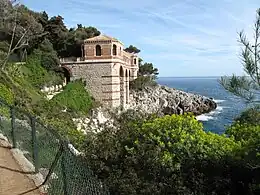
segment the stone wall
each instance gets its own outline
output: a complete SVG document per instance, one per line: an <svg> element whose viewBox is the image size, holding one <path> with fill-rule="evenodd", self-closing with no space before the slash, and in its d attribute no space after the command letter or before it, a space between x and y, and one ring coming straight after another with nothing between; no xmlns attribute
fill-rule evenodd
<svg viewBox="0 0 260 195"><path fill-rule="evenodd" d="M115 74L111 74L112 72L112 63L108 62L106 63L81 63L63 64L63 67L65 67L70 70L71 74L71 80L82 79L87 82L86 83L86 89L90 91L90 92L96 100L109 106L114 107L118 106L119 96L118 94L120 90L119 89L118 85L119 81L119 76Z"/></svg>

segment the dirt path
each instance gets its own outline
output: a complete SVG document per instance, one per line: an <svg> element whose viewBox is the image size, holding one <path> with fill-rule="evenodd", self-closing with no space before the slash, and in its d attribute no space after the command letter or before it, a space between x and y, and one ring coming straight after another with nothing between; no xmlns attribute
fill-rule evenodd
<svg viewBox="0 0 260 195"><path fill-rule="evenodd" d="M38 195L40 194L38 190L35 190L31 192L25 193L23 193L27 191L35 188L33 181L32 181L23 173L22 172L19 166L14 159L10 150L6 148L4 148L0 146L0 195L23 195L21 194L28 195Z"/></svg>

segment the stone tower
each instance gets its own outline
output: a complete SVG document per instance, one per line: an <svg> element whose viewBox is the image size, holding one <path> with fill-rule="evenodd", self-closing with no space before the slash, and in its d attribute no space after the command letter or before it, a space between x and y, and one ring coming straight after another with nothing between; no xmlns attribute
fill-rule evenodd
<svg viewBox="0 0 260 195"><path fill-rule="evenodd" d="M113 107L124 106L129 103L129 82L137 77L138 65L138 56L124 51L124 47L123 43L116 39L105 35L101 35L85 40L82 49L82 58L66 58L60 59L61 66L67 70L70 76L70 80L80 79L80 78L86 81L86 89L90 91L90 92L96 100L109 107Z"/></svg>

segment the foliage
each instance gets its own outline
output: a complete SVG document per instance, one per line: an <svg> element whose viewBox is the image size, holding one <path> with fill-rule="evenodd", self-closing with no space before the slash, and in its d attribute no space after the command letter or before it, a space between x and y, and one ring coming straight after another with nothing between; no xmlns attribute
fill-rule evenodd
<svg viewBox="0 0 260 195"><path fill-rule="evenodd" d="M50 71L57 70L57 69L59 65L59 60L57 56L57 52L54 49L52 44L48 39L44 39L41 43L40 45L39 43L38 49L36 49L35 48L34 53L40 57L41 62L41 66L47 70L48 71Z"/></svg>
<svg viewBox="0 0 260 195"><path fill-rule="evenodd" d="M260 106L258 105L256 105L252 107L247 109L244 111L236 118L235 119L236 122L245 123L252 125L260 125Z"/></svg>
<svg viewBox="0 0 260 195"><path fill-rule="evenodd" d="M239 122L235 122L226 130L226 134L230 136L235 138L235 140L241 142L242 146L241 150L237 152L239 152L241 160L246 161L248 166L253 170L257 171L256 166L260 171L260 163L259 165L260 159L260 131L260 125L248 124L243 124ZM260 191L260 187L259 185L259 189Z"/></svg>
<svg viewBox="0 0 260 195"><path fill-rule="evenodd" d="M143 61L140 57L139 59L139 67L138 76L135 80L131 81L130 82L130 88L136 90L141 90L148 86L154 86L157 84L155 80L157 77L158 73L158 69L153 67L153 64L151 63L143 63Z"/></svg>
<svg viewBox="0 0 260 195"><path fill-rule="evenodd" d="M147 76L139 76L135 79L136 80L130 81L129 85L130 89L139 90L141 90L148 86L155 86L157 84L151 77Z"/></svg>
<svg viewBox="0 0 260 195"><path fill-rule="evenodd" d="M22 70L24 75L25 75L27 81L29 81L33 86L37 88L41 88L44 86L48 85L61 84L62 80L59 76L53 75L55 74L49 71L49 73L42 65L41 55L37 54L34 55L31 55L28 59L25 65Z"/></svg>
<svg viewBox="0 0 260 195"><path fill-rule="evenodd" d="M124 49L124 51L131 53L135 53L135 54L140 52L142 50L140 50L136 47L132 45L130 45L130 46Z"/></svg>
<svg viewBox="0 0 260 195"><path fill-rule="evenodd" d="M29 9L23 5L18 4L14 5L9 1L5 0L1 0L1 8L3 15L1 18L0 27L0 41L6 41L8 44L8 52L6 53L5 60L10 60L9 58L15 53L20 59L24 58L24 54L27 49L30 49L30 46L37 41L40 37L44 36L42 25L38 23L38 22L34 16L34 12ZM5 69L6 62L0 64L2 69Z"/></svg>
<svg viewBox="0 0 260 195"><path fill-rule="evenodd" d="M90 136L85 147L85 157L89 165L109 187L111 194L198 194L236 194L241 192L241 194L249 194L250 186L253 182L248 182L248 176L252 179L257 178L257 176L252 177L252 170L244 165L243 161L236 160L241 153L241 146L240 142L236 142L233 137L229 138L224 136L205 132L201 123L196 120L193 116L187 115L178 115L166 116L162 118L135 116L131 113L129 117L122 117L117 130L106 129L106 130L97 134L94 138Z"/></svg>
<svg viewBox="0 0 260 195"><path fill-rule="evenodd" d="M10 106L11 105L14 103L14 99L12 91L7 87L1 83L0 84L0 99L2 99L7 102ZM0 103L0 114L5 116L9 116L9 109L5 106Z"/></svg>
<svg viewBox="0 0 260 195"><path fill-rule="evenodd" d="M75 126L72 120L72 119L67 117L62 119L61 115L59 118L50 118L46 120L45 119L45 123L52 127L56 130L58 130L59 135L65 139L66 139L72 143L76 148L81 149L86 138L86 137L82 131L78 131ZM65 120L68 119L70 120ZM60 120L57 120L58 119Z"/></svg>
<svg viewBox="0 0 260 195"><path fill-rule="evenodd" d="M64 90L53 98L50 102L54 101L58 102L66 108L67 108L69 113L71 111L74 112L79 113L83 113L87 114L92 107L93 105L93 100L89 93L86 91L84 83L80 80L76 80L78 81L71 82L68 84L66 86Z"/></svg>
<svg viewBox="0 0 260 195"><path fill-rule="evenodd" d="M68 30L63 22L63 17L61 16L55 16L51 18L50 18L47 23L45 29L49 34L48 33L48 38L51 42L52 43L54 48L57 52L60 57L68 57L72 56L81 57L82 55L81 46L84 40L91 37L99 35L100 33L96 28L89 26L91 27L84 27L80 24L78 24L76 29L72 28Z"/></svg>
<svg viewBox="0 0 260 195"><path fill-rule="evenodd" d="M141 76L151 76L154 80L156 77L159 73L158 74L158 70L156 67L155 69L152 63L146 63L142 64L143 63L139 64L139 70L138 74Z"/></svg>
<svg viewBox="0 0 260 195"><path fill-rule="evenodd" d="M241 55L242 61L246 75L247 76L241 76L241 77L233 75L234 76L230 77L225 76L221 78L220 83L225 89L234 94L241 97L250 102L254 100L255 96L258 92L260 85L260 81L259 62L260 58L259 53L260 42L259 44L260 30L260 9L258 9L256 15L256 21L254 25L254 39L253 44L249 42L246 35L245 34L243 30L239 34L239 41L242 45L243 49Z"/></svg>

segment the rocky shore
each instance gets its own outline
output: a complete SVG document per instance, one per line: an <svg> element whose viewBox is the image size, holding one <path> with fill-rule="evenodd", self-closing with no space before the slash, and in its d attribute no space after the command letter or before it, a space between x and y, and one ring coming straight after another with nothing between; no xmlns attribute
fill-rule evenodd
<svg viewBox="0 0 260 195"><path fill-rule="evenodd" d="M139 110L143 112L150 113L156 113L165 115L166 114L182 114L188 112L193 112L196 116L202 114L207 113L217 108L217 104L210 98L204 97L203 96L185 92L164 86L158 85L157 86L144 88L142 91L131 91L129 108L136 110Z"/></svg>
<svg viewBox="0 0 260 195"><path fill-rule="evenodd" d="M217 104L213 100L213 99L190 93L185 92L164 86L158 85L157 86L144 88L142 91L131 91L130 94L129 104L125 108L125 110L130 109L149 114L156 113L159 115L176 114L182 114L188 112L192 112L197 116L202 114L207 113L217 108ZM86 133L89 132L97 132L102 130L104 124L111 126L113 126L113 119L110 115L109 112L101 108L93 110L91 118L78 118L73 120L77 126L77 130L80 130Z"/></svg>

